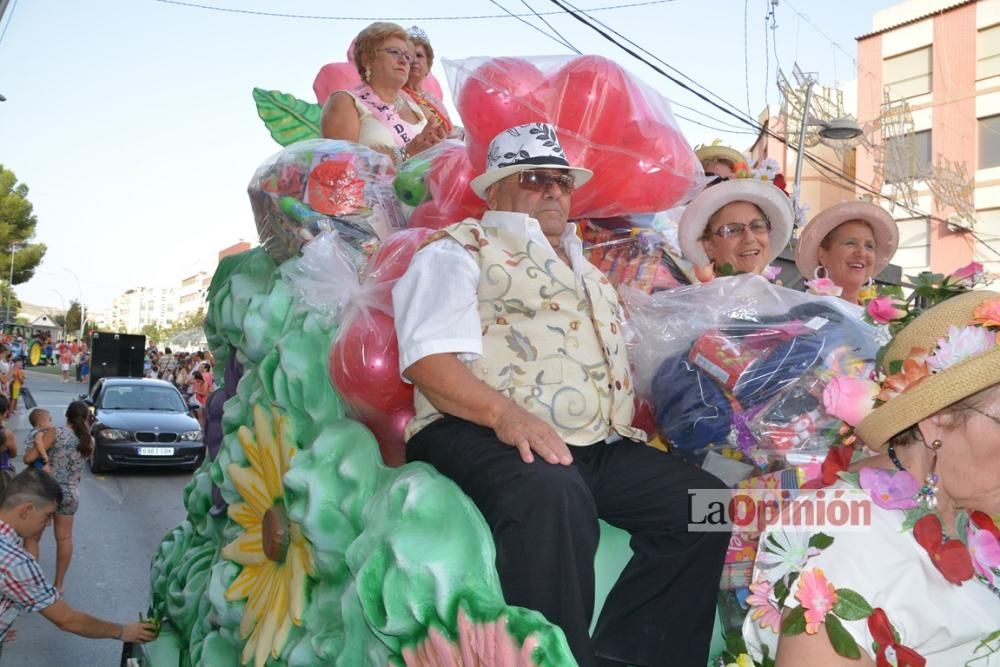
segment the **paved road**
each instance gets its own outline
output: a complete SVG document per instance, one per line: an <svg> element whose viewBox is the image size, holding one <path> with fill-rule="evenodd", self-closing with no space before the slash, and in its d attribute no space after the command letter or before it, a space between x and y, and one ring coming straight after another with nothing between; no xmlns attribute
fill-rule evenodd
<svg viewBox="0 0 1000 667"><path fill-rule="evenodd" d="M175 471L129 471L94 476L85 468L81 489L80 508L75 517L73 559L66 578L65 600L72 606L115 622L137 620L137 613L147 609L149 590L148 575L151 556L164 535L183 520L182 490L192 473ZM20 616L14 626L18 632L16 639L4 647L0 667L118 667L122 645L116 641L86 639L60 631L38 613ZM85 390L76 382L62 383L58 377L28 370L27 385L40 406L52 411L57 424L63 424L62 415L67 405ZM51 579L54 574L54 541L49 528L41 543L41 561L43 572ZM19 406L18 412L7 424L15 430L20 453L29 427L25 410Z"/></svg>

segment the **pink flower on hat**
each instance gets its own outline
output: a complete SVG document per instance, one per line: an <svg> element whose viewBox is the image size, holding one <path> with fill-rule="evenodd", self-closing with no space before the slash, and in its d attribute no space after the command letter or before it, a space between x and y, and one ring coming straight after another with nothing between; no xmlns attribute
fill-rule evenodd
<svg viewBox="0 0 1000 667"><path fill-rule="evenodd" d="M974 326L957 327L953 325L949 327L948 337L939 339L937 349L927 360L927 364L932 372L938 372L955 365L965 360L979 355L993 348L996 344L996 334L986 328Z"/></svg>
<svg viewBox="0 0 1000 667"><path fill-rule="evenodd" d="M946 283L951 285L964 284L969 287L972 287L984 270L983 264L975 261L955 271L946 279Z"/></svg>
<svg viewBox="0 0 1000 667"><path fill-rule="evenodd" d="M866 307L868 315L878 324L887 324L894 321L903 319L908 314L904 302L893 298L886 295L882 295L869 301Z"/></svg>
<svg viewBox="0 0 1000 667"><path fill-rule="evenodd" d="M852 426L856 425L873 410L875 397L879 392L879 385L872 380L847 376L839 376L830 380L823 391L823 402L826 412Z"/></svg>

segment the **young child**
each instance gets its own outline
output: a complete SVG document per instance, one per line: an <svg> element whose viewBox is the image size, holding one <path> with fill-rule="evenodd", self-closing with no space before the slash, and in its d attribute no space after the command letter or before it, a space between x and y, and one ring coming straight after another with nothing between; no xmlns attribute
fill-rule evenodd
<svg viewBox="0 0 1000 667"><path fill-rule="evenodd" d="M16 412L18 401L25 379L25 374L23 368L23 360L19 359L14 364L13 377L11 389L11 398L9 410L7 412L8 416Z"/></svg>
<svg viewBox="0 0 1000 667"><path fill-rule="evenodd" d="M53 428L51 412L41 408L35 408L29 415L29 422L33 428L29 433L26 440L26 451L33 447L39 457L29 465L50 473L47 449L44 442L46 433Z"/></svg>

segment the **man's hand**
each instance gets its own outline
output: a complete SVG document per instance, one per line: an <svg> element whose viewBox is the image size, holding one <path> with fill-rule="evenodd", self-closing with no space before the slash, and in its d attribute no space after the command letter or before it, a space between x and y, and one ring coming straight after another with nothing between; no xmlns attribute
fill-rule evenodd
<svg viewBox="0 0 1000 667"><path fill-rule="evenodd" d="M532 452L538 453L546 462L553 464L570 465L573 461L572 456L567 446L551 426L514 403L510 403L508 408L500 414L493 425L497 438L506 444L516 447L525 463L531 463L535 460Z"/></svg>
<svg viewBox="0 0 1000 667"><path fill-rule="evenodd" d="M122 634L121 641L131 643L145 643L154 640L157 636L157 628L151 623L145 622L143 623L131 623L122 625Z"/></svg>

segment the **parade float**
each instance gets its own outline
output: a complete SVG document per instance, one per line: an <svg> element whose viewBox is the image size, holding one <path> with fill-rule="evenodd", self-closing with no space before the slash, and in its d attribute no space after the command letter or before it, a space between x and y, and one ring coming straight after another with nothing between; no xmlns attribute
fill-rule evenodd
<svg viewBox="0 0 1000 667"><path fill-rule="evenodd" d="M593 182L574 196L572 218L635 220L672 208L704 185L698 161L674 122L666 100L610 60L592 55L567 58L482 58L445 62L466 141L449 141L395 166L386 155L356 144L319 138L320 106L277 91L253 90L259 115L283 149L263 162L250 181L249 194L261 245L220 262L208 294L205 336L225 379L206 405L208 458L184 490L185 520L165 537L152 559L150 616L161 621L160 637L140 652L150 667L198 666L521 665L569 666L575 664L561 631L536 612L504 603L489 528L477 509L458 487L426 464L404 464L403 428L412 414L412 387L400 381L390 291L413 255L432 230L482 212L484 204L467 185L482 167L490 139L506 127L537 120L554 122L571 161L594 170ZM787 467L789 452L820 458L830 439L811 449L794 440L798 414L819 420L816 397L831 362L862 368L873 352L871 331L851 325L836 307L816 308L818 298L794 293L756 278L736 277L741 286L728 301L711 291L677 297L632 296L637 319L633 349L651 375L644 378L647 428L680 441L695 427L672 419L692 407L657 382L712 387L726 405L742 373L755 373L744 403L757 409L755 421L730 419L679 453L703 460L725 449L757 474ZM608 591L631 555L627 533L602 523L595 619ZM694 349L739 372L719 384L705 368L684 373L676 361ZM315 85L318 100L349 83L344 63L324 68ZM711 303L683 334L656 332L662 318L688 317L692 306ZM794 359L779 375L753 365L754 358ZM835 358L819 353L829 342L855 351ZM735 559L746 570L754 552L737 545ZM723 654L720 622L713 647L713 665ZM835 433L836 419L815 428Z"/></svg>

